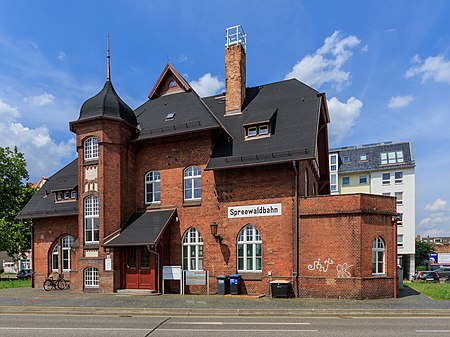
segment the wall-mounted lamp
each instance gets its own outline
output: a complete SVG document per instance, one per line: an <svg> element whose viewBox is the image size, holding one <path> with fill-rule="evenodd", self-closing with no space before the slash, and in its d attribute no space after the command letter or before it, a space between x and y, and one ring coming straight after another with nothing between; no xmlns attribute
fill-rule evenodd
<svg viewBox="0 0 450 337"><path fill-rule="evenodd" d="M212 234L216 241L216 242L221 244L221 243L223 239L220 235L217 234L218 230L218 226L216 222L214 220L210 225L211 234Z"/></svg>

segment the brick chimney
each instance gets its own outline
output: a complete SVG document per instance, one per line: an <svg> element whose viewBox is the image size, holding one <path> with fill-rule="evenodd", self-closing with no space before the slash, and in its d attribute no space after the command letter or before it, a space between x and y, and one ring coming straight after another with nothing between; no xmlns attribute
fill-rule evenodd
<svg viewBox="0 0 450 337"><path fill-rule="evenodd" d="M242 106L245 98L246 90L246 35L240 25L237 25L226 29L225 60L226 88L226 92L225 115L239 113L241 113Z"/></svg>

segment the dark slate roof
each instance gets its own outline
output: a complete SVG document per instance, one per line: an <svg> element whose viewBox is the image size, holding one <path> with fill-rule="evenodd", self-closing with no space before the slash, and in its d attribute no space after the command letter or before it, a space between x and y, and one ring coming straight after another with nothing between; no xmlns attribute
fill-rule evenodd
<svg viewBox="0 0 450 337"><path fill-rule="evenodd" d="M132 109L119 97L110 81L106 81L105 85L99 93L85 102L82 106L80 111L80 115L77 121L79 121L101 117L123 120L134 126L137 125L136 117Z"/></svg>
<svg viewBox="0 0 450 337"><path fill-rule="evenodd" d="M218 121L208 109L199 97L194 91L177 93L165 95L148 101L135 110L140 129L140 132L137 140L169 136L196 131L212 129L217 129L221 127ZM168 113L175 113L174 119L166 120Z"/></svg>
<svg viewBox="0 0 450 337"><path fill-rule="evenodd" d="M139 246L156 243L164 229L167 225L177 209L172 209L170 210L159 210L143 212L137 212L133 214L124 226L119 235L105 242L103 246L109 247L120 246Z"/></svg>
<svg viewBox="0 0 450 337"><path fill-rule="evenodd" d="M329 154L338 153L339 155L338 172L341 173L365 171L372 170L372 171L379 170L413 167L415 166L414 154L413 153L412 143L408 142L386 142L382 143L378 143L347 147L343 147L329 150ZM381 164L381 153L386 152L393 152L396 151L403 151L404 163L388 164ZM368 159L365 161L360 161L360 154L365 154ZM349 162L343 163L342 158L346 156L349 156Z"/></svg>
<svg viewBox="0 0 450 337"><path fill-rule="evenodd" d="M295 79L279 82L246 89L246 97L242 114L225 116L225 102L218 96L209 97L203 99L212 112L232 135L232 143L225 139L217 144L206 169L223 169L236 167L285 162L314 158L316 154L317 135L320 110L320 94L315 90ZM245 140L244 135L244 125L266 121L272 118L272 131L270 137L257 139Z"/></svg>
<svg viewBox="0 0 450 337"><path fill-rule="evenodd" d="M40 188L21 211L16 219L44 218L46 217L74 215L78 214L78 201L73 201L55 202L54 194L50 191L61 190L69 190L76 189L78 184L78 177L77 158L49 178L47 182Z"/></svg>

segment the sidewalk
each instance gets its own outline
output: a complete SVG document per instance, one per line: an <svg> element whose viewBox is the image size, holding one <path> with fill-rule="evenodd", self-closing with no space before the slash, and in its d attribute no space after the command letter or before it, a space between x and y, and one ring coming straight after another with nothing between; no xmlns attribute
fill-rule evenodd
<svg viewBox="0 0 450 337"><path fill-rule="evenodd" d="M205 316L218 315L299 316L321 315L326 316L346 315L359 316L369 315L426 316L450 316L450 301L435 301L408 288L401 291L399 299L361 300L305 299L276 299L265 297L260 298L236 297L213 295L174 295L144 296L109 294L77 294L66 291L59 291L55 290L47 292L41 289L23 288L0 290L0 313L43 313L76 314L131 315L186 315Z"/></svg>

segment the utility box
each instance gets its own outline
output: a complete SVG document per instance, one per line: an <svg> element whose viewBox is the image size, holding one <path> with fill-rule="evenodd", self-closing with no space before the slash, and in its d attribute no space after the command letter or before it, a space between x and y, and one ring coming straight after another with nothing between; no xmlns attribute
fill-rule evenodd
<svg viewBox="0 0 450 337"><path fill-rule="evenodd" d="M270 282L271 288L272 297L279 297L288 298L291 292L291 286L290 281L286 280L275 280Z"/></svg>
<svg viewBox="0 0 450 337"><path fill-rule="evenodd" d="M230 293L236 295L240 294L240 289L241 275L239 274L234 274L230 275Z"/></svg>
<svg viewBox="0 0 450 337"><path fill-rule="evenodd" d="M224 275L218 275L216 276L217 282L217 291L218 295L225 295L229 293L229 280L228 276Z"/></svg>

